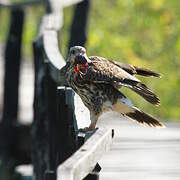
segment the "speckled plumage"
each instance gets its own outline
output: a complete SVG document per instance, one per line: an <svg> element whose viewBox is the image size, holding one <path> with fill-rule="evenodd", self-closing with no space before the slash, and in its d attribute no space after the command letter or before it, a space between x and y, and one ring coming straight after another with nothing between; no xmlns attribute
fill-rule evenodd
<svg viewBox="0 0 180 180"><path fill-rule="evenodd" d="M142 124L146 124L150 126L159 127L164 126L157 120L133 106L132 102L124 95L119 91L122 86L129 88L137 93L152 104L159 104L159 98L146 86L140 82L137 78L132 75L137 74L147 76L152 76L159 77L159 74L153 71L142 68L137 67L130 65L121 64L116 62L110 61L104 58L95 56L87 57L85 48L78 46L74 46L76 47L71 48L66 65L62 68L61 72L65 77L69 85L81 98L86 107L90 110L91 120L91 124L89 129L94 129L97 121L99 117L103 112L111 110L118 112L131 118ZM81 69L83 64L87 66L87 70ZM74 71L75 65L78 70ZM79 63L82 66L78 66Z"/></svg>

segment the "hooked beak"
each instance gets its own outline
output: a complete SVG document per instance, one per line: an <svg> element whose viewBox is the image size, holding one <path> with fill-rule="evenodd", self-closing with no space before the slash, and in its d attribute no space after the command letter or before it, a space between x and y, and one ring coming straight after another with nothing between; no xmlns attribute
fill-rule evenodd
<svg viewBox="0 0 180 180"><path fill-rule="evenodd" d="M87 59L86 56L82 55L82 53L78 54L75 58L75 65L74 63L75 67L77 64L86 64L87 63Z"/></svg>

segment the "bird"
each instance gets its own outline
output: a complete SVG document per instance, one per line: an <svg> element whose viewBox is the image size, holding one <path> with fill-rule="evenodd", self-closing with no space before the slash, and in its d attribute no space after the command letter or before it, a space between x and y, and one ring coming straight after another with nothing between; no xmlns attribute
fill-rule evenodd
<svg viewBox="0 0 180 180"><path fill-rule="evenodd" d="M65 66L62 67L60 71L61 76L64 76L68 84L80 97L85 106L89 109L90 113L90 118L91 122L88 128L83 128L88 131L93 131L96 127L97 122L99 118L102 114L106 112L111 111L117 112L143 125L152 127L161 128L165 126L158 120L152 116L146 113L134 106L131 100L127 97L120 91L121 87L125 87L132 90L143 98L150 103L154 105L159 105L160 103L158 96L137 78L133 75L160 77L160 74L154 71L144 68L138 67L133 65L125 64L107 59L103 57L95 56L87 56L86 49L81 46L74 46L70 48Z"/></svg>

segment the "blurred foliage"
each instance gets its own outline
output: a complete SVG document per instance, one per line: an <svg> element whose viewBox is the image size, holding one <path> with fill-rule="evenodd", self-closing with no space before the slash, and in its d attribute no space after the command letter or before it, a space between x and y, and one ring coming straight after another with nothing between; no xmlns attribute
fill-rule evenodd
<svg viewBox="0 0 180 180"><path fill-rule="evenodd" d="M34 7L33 5L33 8L26 8L25 13L25 17L23 35L23 56L29 57L32 57L32 43L34 40L37 34L38 30L38 26L40 22L40 20L45 11L43 7L41 6ZM10 11L9 11L6 9L0 9L0 23L1 21L0 30L0 42L5 42L8 32L10 21ZM22 0L10 0L13 2L22 2Z"/></svg>
<svg viewBox="0 0 180 180"><path fill-rule="evenodd" d="M154 115L163 119L169 119L173 120L180 119L180 69L180 20L180 1L178 0L126 0L119 0L109 1L101 0L95 1L92 1L92 7L89 18L88 39L86 46L88 50L88 55L96 55L103 56L107 58L148 68L158 71L162 74L162 78L158 79L154 78L142 79L142 81L152 88L159 96L161 100L161 105L158 107L154 107L138 96L128 90L122 90L132 98L135 105ZM37 8L27 9L26 18L25 31L23 36L24 46L24 54L29 55L31 51L29 51L31 43L35 36L37 31L36 28L40 18L44 12L43 8L35 7ZM73 7L69 7L64 10L65 13L64 18L65 22L61 34L60 43L61 41L61 49L64 56L66 55L70 29L73 9ZM0 40L4 40L5 34L8 28L6 19L7 15L7 11L1 10L0 18L1 22L0 31Z"/></svg>

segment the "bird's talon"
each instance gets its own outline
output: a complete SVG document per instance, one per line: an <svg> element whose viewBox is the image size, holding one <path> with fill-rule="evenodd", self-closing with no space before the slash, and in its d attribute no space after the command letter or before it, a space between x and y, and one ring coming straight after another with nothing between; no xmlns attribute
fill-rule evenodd
<svg viewBox="0 0 180 180"><path fill-rule="evenodd" d="M82 132L93 132L95 130L90 127L86 127L84 128L80 128L79 131Z"/></svg>

